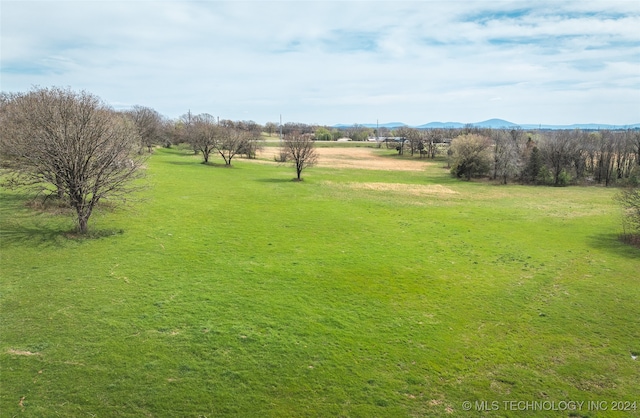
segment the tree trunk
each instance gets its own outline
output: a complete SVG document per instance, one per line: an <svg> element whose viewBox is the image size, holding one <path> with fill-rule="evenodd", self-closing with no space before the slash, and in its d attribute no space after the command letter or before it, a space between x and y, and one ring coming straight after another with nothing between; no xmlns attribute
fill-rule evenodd
<svg viewBox="0 0 640 418"><path fill-rule="evenodd" d="M82 234L83 234L87 233L88 229L88 218L80 215L78 217L78 231Z"/></svg>
<svg viewBox="0 0 640 418"><path fill-rule="evenodd" d="M77 216L77 228L79 233L83 234L87 233L88 229L88 222L90 217L92 213L93 208L98 201L92 198L87 201L86 202L81 194L80 196L71 197L71 206L75 208Z"/></svg>
<svg viewBox="0 0 640 418"><path fill-rule="evenodd" d="M56 175L56 177L55 181L57 190L56 189L56 194L58 199L62 199L63 198L65 193L64 189L64 185L61 179Z"/></svg>

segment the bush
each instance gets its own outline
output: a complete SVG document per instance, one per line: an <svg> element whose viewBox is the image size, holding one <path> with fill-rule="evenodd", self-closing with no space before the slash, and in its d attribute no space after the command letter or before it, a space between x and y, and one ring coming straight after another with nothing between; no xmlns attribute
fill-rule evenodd
<svg viewBox="0 0 640 418"><path fill-rule="evenodd" d="M632 187L636 187L640 186L640 166L636 165L630 169L629 173L627 178L619 179L619 184L623 186Z"/></svg>
<svg viewBox="0 0 640 418"><path fill-rule="evenodd" d="M558 177L558 181L555 186L559 186L563 187L569 185L572 179L570 174L564 169L563 168Z"/></svg>
<svg viewBox="0 0 640 418"><path fill-rule="evenodd" d="M539 184L546 185L550 185L554 183L554 178L553 174L549 168L545 166L544 166L539 169L539 170L538 174L536 178L536 182Z"/></svg>
<svg viewBox="0 0 640 418"><path fill-rule="evenodd" d="M451 172L459 178L465 177L468 181L473 177L481 177L488 174L492 163L492 153L491 148L492 144L489 138L480 135L472 134L458 136L452 141L450 149L451 151L452 165Z"/></svg>
<svg viewBox="0 0 640 418"><path fill-rule="evenodd" d="M286 163L288 160L289 155L287 151L283 149L281 149L279 153L280 154L274 155L274 161L280 163Z"/></svg>

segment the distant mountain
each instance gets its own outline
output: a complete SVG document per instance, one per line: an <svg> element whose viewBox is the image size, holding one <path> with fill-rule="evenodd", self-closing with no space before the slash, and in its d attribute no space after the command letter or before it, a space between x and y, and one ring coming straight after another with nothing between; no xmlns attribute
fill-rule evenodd
<svg viewBox="0 0 640 418"><path fill-rule="evenodd" d="M477 127L498 129L496 128L511 128L519 126L514 123L505 120L499 119L491 119L485 121L467 124L458 122L432 122L427 124L416 126L416 128L421 129L449 128L461 128L467 125L471 125Z"/></svg>
<svg viewBox="0 0 640 418"><path fill-rule="evenodd" d="M409 125L399 122L388 122L390 123L378 124L372 124L368 123L362 124L356 124L359 126L363 126L367 128L371 128L375 129L376 127L383 128L393 129L401 127L405 127ZM339 128L337 129L345 128L349 128L354 126L354 124L336 124L338 125L333 125L334 128Z"/></svg>
<svg viewBox="0 0 640 418"><path fill-rule="evenodd" d="M532 124L519 125L523 129L531 130L535 129L552 130L576 129L587 130L609 130L632 129L640 129L640 124L626 125L595 124L584 124L562 125L548 125L540 124L538 125Z"/></svg>
<svg viewBox="0 0 640 418"><path fill-rule="evenodd" d="M465 124L457 122L444 122L446 123L438 122L430 122L430 123L422 125L417 126L414 128L423 129L427 129L448 128L461 128L465 126Z"/></svg>
<svg viewBox="0 0 640 418"><path fill-rule="evenodd" d="M477 127L490 128L514 128L520 126L516 124L505 120L499 119L492 119L481 122L473 123L472 125Z"/></svg>
<svg viewBox="0 0 640 418"><path fill-rule="evenodd" d="M500 129L505 128L521 128L527 130L541 129L546 130L580 129L585 130L591 130L606 129L610 130L627 129L640 129L640 124L624 125L596 124L553 125L539 124L518 124L501 119L494 118L485 121L472 123L450 122L432 122L425 124L415 126L411 126L400 122L393 122L381 124L359 124L362 126L375 129L376 127L392 129L405 126L420 129L440 129L447 128L451 129L464 127L468 125L484 128ZM341 124L332 126L339 129L350 127L354 125Z"/></svg>

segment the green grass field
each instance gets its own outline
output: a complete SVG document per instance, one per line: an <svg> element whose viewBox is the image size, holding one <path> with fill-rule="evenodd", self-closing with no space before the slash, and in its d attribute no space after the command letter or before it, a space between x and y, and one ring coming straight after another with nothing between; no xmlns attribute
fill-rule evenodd
<svg viewBox="0 0 640 418"><path fill-rule="evenodd" d="M565 416L640 416L640 411L612 412L611 402L626 401L640 409L640 358L640 310L640 250L619 243L620 221L612 190L598 187L547 188L453 180L439 161L426 163L423 171L383 171L316 167L303 172L304 182L292 182L295 172L291 167L237 160L232 168L203 164L187 151L158 149L148 162L147 189L125 208L97 210L89 224L96 237L81 240L67 233L74 226L70 215L38 212L24 205L30 197L0 189L1 288L0 359L0 416L193 417L236 416L240 417ZM506 408L503 401L608 401L608 411L581 410L573 411L521 411ZM499 402L499 411L479 412L475 402ZM398 158L393 151L378 150L388 158ZM471 411L465 412L464 401L473 402Z"/></svg>

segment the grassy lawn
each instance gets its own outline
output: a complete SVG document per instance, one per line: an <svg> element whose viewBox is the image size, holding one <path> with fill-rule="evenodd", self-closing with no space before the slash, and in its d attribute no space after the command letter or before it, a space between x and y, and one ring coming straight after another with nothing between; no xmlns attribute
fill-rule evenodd
<svg viewBox="0 0 640 418"><path fill-rule="evenodd" d="M640 360L631 358L640 354L640 250L618 243L619 211L612 199L615 189L505 186L453 180L439 162L426 162L423 171L372 170L320 167L303 172L304 183L292 182L293 168L238 159L232 168L199 164L200 159L187 151L158 149L148 163L148 189L128 207L97 211L89 225L100 237L80 240L65 233L74 226L71 217L38 212L24 206L28 196L0 189L0 416L198 417L203 416L356 416L568 416L572 411L509 411L502 401L640 401ZM499 401L501 410L494 413L463 410L463 401ZM588 411L586 405L573 416L640 416L640 412ZM394 159L394 150L372 151Z"/></svg>

